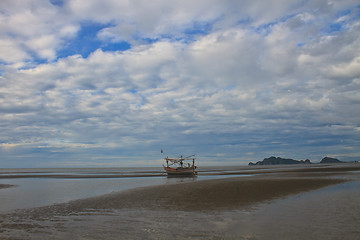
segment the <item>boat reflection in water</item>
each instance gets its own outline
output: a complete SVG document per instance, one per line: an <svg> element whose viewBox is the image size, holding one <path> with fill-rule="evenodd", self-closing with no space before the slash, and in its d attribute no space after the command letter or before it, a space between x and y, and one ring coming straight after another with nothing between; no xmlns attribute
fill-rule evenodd
<svg viewBox="0 0 360 240"><path fill-rule="evenodd" d="M192 156L184 157L180 156L180 158L171 158L167 157L163 159L166 161L166 166L162 165L167 173L168 177L189 177L196 176L197 174L195 163L195 155L190 155Z"/></svg>

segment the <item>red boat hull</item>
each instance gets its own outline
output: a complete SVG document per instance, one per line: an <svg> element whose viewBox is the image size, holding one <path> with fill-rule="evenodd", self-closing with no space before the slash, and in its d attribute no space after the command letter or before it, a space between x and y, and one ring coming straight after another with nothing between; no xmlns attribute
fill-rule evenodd
<svg viewBox="0 0 360 240"><path fill-rule="evenodd" d="M165 170L169 176L193 176L197 174L197 173L193 167L179 168L175 168L167 167L163 166Z"/></svg>

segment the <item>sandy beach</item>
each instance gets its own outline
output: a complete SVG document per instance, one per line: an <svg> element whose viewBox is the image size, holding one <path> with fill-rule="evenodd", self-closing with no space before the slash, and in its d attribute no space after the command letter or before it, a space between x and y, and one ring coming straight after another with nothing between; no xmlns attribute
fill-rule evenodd
<svg viewBox="0 0 360 240"><path fill-rule="evenodd" d="M26 209L0 215L0 239L139 239L273 239L263 235L263 229L253 228L258 224L263 223L265 216L256 215L261 211L269 210L292 196L300 196L323 191L332 186L344 186L349 182L359 181L358 177L360 165L348 165L344 167L317 167L282 169L271 173L266 173L245 177L237 177L137 188L92 198L76 200L71 202L30 209ZM284 236L284 239L303 239L309 235L302 235L297 238L293 236ZM355 239L356 234L355 229L346 239ZM280 227L276 223L270 221L264 225L272 225ZM326 235L325 231L323 236L318 236L317 239L325 239ZM322 192L317 199L325 196ZM257 172L265 172L262 168Z"/></svg>

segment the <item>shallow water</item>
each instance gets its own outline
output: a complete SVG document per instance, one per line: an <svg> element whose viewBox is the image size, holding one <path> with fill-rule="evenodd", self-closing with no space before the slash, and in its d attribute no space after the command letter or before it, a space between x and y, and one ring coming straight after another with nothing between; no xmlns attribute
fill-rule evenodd
<svg viewBox="0 0 360 240"><path fill-rule="evenodd" d="M269 204L258 205L256 210L246 215L246 221L241 221L241 224L236 224L230 227L228 232L229 236L233 235L242 236L249 236L253 239L324 239L338 239L357 240L360 236L360 179L358 176L355 181L348 182L341 184L324 188L319 190L300 194L277 200Z"/></svg>

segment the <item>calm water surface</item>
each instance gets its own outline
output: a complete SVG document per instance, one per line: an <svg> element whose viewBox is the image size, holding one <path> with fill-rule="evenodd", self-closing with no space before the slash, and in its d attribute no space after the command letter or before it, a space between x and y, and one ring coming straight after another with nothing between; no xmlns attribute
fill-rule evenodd
<svg viewBox="0 0 360 240"><path fill-rule="evenodd" d="M292 239L296 240L305 239L334 239L339 239L355 240L360 239L360 176L353 181L328 187L322 189L288 197L284 199L280 199L270 204L266 204L258 206L257 210L246 216L242 215L247 220L242 223L239 229L239 225L233 229L233 233L239 233L236 235L250 236L254 239Z"/></svg>

